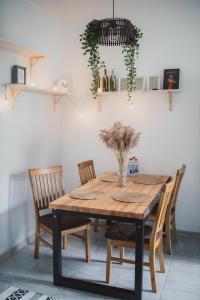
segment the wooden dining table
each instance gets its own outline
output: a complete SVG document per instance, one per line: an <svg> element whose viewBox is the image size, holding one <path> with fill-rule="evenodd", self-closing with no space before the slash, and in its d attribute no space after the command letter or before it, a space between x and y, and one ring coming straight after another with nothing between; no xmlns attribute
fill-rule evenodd
<svg viewBox="0 0 200 300"><path fill-rule="evenodd" d="M133 177L127 177L127 187L119 187L117 182L106 182L101 179L105 174L97 178L78 188L77 191L99 191L104 192L104 196L98 199L88 200L73 199L67 194L56 200L50 203L49 207L52 209L54 218L53 235L53 279L55 285L86 291L93 293L105 295L122 299L132 299L141 300L142 298L143 261L144 241L144 224L155 205L158 197L155 197L160 194L164 183L168 182L169 176L153 175L156 178L161 180L161 183L157 184L141 184L133 182ZM67 277L62 276L62 257L61 242L60 219L63 214L83 218L88 218L105 219L109 224L113 221L126 222L132 223L136 230L135 270L135 289L127 289L85 280ZM113 195L120 192L134 192L132 191L148 195L148 199L144 202L129 203L125 202L121 202L113 199ZM106 176L113 176L113 173L107 173Z"/></svg>

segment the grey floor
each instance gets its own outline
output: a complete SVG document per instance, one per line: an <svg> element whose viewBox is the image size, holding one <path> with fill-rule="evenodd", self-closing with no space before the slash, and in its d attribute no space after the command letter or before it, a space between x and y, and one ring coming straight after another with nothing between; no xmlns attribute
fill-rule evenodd
<svg viewBox="0 0 200 300"><path fill-rule="evenodd" d="M156 299L165 300L200 300L200 236L191 234L178 233L178 241L173 247L174 253L172 257L165 255L165 260L166 274L157 273L157 279L159 290L157 294L151 293L150 276L148 268L144 267L143 300L150 300ZM33 243L31 243L15 254L0 262L0 292L11 286L28 289L33 291L40 292L59 299L112 299L107 297L103 297L99 295L85 293L78 291L57 287L52 284L52 252L45 247L41 247L41 257L37 261L33 257ZM105 283L105 260L106 262L105 240L102 228L98 233L91 233L91 255L92 261L88 265L84 260L85 253L83 242L73 237L69 239L68 249L63 254L63 269L64 275L68 275ZM134 266L126 264L122 266L118 264L113 264L112 279L112 284L116 286L132 288L134 283ZM132 251L126 250L126 257L133 257L134 253ZM159 270L158 265L157 261L157 269ZM115 250L117 255L117 248Z"/></svg>

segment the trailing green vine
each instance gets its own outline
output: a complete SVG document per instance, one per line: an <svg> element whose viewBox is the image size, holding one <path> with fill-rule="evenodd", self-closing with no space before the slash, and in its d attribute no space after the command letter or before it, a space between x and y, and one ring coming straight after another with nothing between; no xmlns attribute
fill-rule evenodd
<svg viewBox="0 0 200 300"><path fill-rule="evenodd" d="M98 21L96 20L92 20L91 22L87 24L86 28L83 34L80 35L80 40L82 44L82 47L81 47L84 51L83 55L89 55L88 62L88 66L91 70L92 74L92 81L90 91L91 91L94 98L98 97L97 96L98 86L100 73L100 69L105 66L104 62L100 59L99 50L99 48L97 44L97 39L96 30Z"/></svg>
<svg viewBox="0 0 200 300"><path fill-rule="evenodd" d="M132 24L132 28L134 33L134 38L132 42L128 45L124 45L123 48L122 52L124 55L124 62L126 67L127 73L127 84L128 98L129 102L131 98L131 94L135 89L135 82L136 72L135 61L136 55L138 58L139 52L139 39L142 38L143 34L139 28Z"/></svg>
<svg viewBox="0 0 200 300"><path fill-rule="evenodd" d="M105 67L105 63L101 60L99 52L99 47L97 43L97 28L98 20L93 20L87 24L86 28L83 34L80 35L80 39L82 46L84 56L85 55L89 55L88 62L88 66L91 70L92 74L92 79L90 91L91 91L94 98L96 98L99 84L100 71L102 67ZM127 72L127 82L128 100L132 99L131 98L131 94L135 89L135 80L136 74L135 59L137 55L138 57L139 51L139 41L143 34L139 28L132 24L133 34L134 32L134 38L132 42L128 45L122 46L122 52L124 55L124 62Z"/></svg>

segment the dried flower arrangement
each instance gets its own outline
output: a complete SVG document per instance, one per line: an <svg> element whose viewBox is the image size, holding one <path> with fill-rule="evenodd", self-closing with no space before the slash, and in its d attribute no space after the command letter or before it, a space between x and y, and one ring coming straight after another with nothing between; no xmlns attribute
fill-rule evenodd
<svg viewBox="0 0 200 300"><path fill-rule="evenodd" d="M119 164L119 185L122 186L126 186L126 177L127 159L129 151L136 146L138 142L140 137L140 133L136 133L135 129L134 129L129 126L124 126L121 122L117 122L113 124L113 125L109 130L105 129L101 130L100 134L100 138L105 145L109 148L112 149L116 156Z"/></svg>

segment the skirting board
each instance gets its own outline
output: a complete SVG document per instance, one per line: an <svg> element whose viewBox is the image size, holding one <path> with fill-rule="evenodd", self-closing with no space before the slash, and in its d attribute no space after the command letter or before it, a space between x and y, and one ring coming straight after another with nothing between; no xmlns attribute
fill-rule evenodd
<svg viewBox="0 0 200 300"><path fill-rule="evenodd" d="M18 251L25 247L29 242L34 240L34 235L36 234L32 233L30 235L23 240L18 242L13 246L9 249L4 251L1 253L0 254L0 262L5 259L12 255L13 255Z"/></svg>
<svg viewBox="0 0 200 300"><path fill-rule="evenodd" d="M5 259L12 255L13 255L18 251L22 249L24 247L29 244L29 242L34 240L34 238L35 234L33 233L26 238L20 242L16 243L13 247L1 253L0 254L0 262ZM177 234L183 236L183 235L198 236L199 238L200 234L199 232L194 232L179 230L177 230Z"/></svg>

